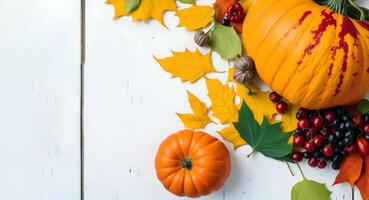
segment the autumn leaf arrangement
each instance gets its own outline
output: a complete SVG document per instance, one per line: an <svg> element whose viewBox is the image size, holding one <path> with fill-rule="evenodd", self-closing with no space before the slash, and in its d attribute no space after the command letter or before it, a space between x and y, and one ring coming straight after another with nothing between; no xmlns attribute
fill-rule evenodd
<svg viewBox="0 0 369 200"><path fill-rule="evenodd" d="M233 0L216 0L213 6L205 5L196 5L196 0L179 0L182 6L177 6L176 1L172 0L107 0L107 4L112 4L115 9L115 18L126 16L131 16L134 21L140 20L145 21L153 19L165 26L163 19L163 13L167 11L175 12L179 20L178 26L183 27L190 31L194 31L194 41L200 48L193 51L187 49L183 52L173 52L171 56L163 58L154 57L157 63L174 78L178 78L183 82L187 82L199 84L200 80L204 80L206 87L206 92L211 102L209 107L191 92L187 91L188 101L193 113L177 113L185 128L195 130L205 129L208 124L215 124L219 129L218 133L225 140L233 144L235 150L241 146L248 144L253 148L252 153L259 152L265 156L286 163L290 169L290 164L296 164L304 179L291 188L291 200L323 200L330 199L330 192L325 185L306 178L297 163L306 155L299 152L305 148L310 157L306 156L309 160L309 165L314 167L320 164L324 168L326 164L311 161L311 156L315 151L309 152L305 146L307 142L299 146L295 139L299 136L296 130L304 130L309 128L302 123L299 115L305 111L310 112L288 102L276 93L262 90L254 83L257 75L253 61L243 49L240 37L242 29L243 20L252 0L237 1ZM353 187L357 186L360 190L363 199L369 199L369 144L364 142L362 149L368 148L368 152L355 151L347 156L341 158L338 166L340 170L334 184L347 182ZM219 72L213 64L212 59L215 51L221 58L230 61L230 67L224 72ZM356 110L364 114L368 112L369 105L368 101L362 101ZM328 111L314 111L316 116L305 116L314 123L315 119ZM224 78L210 78L212 73L216 73ZM311 142L315 142L315 138L310 138Z"/></svg>

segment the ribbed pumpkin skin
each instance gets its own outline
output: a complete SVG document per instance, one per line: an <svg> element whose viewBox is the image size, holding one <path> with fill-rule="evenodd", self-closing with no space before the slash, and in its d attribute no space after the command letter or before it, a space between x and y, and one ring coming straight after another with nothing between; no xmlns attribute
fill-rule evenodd
<svg viewBox="0 0 369 200"><path fill-rule="evenodd" d="M189 130L185 130L174 134L165 139L160 146L156 157L155 164L157 176L162 183L164 187L172 193L179 196L197 197L210 194L210 193L219 189L224 185L224 183L229 176L231 167L229 153L224 144L214 137L204 132L196 132ZM193 165L192 169L188 170L181 168L180 161L187 157L192 159Z"/></svg>
<svg viewBox="0 0 369 200"><path fill-rule="evenodd" d="M292 103L311 109L319 109L342 105L349 105L360 101L369 91L369 25L363 22L351 19L335 12L325 6L321 6L310 0L254 0L246 16L243 27L243 38L246 50L255 61L257 71L262 80L270 87Z"/></svg>

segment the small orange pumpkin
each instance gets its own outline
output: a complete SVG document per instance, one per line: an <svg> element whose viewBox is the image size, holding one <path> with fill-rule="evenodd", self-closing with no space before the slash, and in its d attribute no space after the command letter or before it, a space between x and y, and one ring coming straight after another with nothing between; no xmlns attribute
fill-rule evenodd
<svg viewBox="0 0 369 200"><path fill-rule="evenodd" d="M229 152L223 143L216 138L204 132L197 132L189 130L184 130L171 135L162 142L156 156L155 164L157 176L167 190L176 195L180 196L197 197L210 194L210 193L219 189L223 186L230 173L231 166Z"/></svg>
<svg viewBox="0 0 369 200"><path fill-rule="evenodd" d="M362 9L349 0L332 0L328 1L314 0L327 6L317 4L312 0L247 0L250 4L243 26L243 38L246 49L255 62L258 74L265 83L292 103L311 109L319 109L341 105L353 104L361 100L369 91L369 24L363 20L358 20L348 17L357 14ZM353 8L357 9L354 13Z"/></svg>

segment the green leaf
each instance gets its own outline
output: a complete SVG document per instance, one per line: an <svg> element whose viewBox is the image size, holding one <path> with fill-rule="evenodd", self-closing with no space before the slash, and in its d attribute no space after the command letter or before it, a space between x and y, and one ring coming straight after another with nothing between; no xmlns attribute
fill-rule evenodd
<svg viewBox="0 0 369 200"><path fill-rule="evenodd" d="M291 133L284 133L280 131L281 123L274 124L270 124L267 118L264 116L263 120L260 126L254 118L254 117L252 112L245 102L243 102L240 110L239 111L239 117L238 122L234 123L234 126L240 134L241 137L255 150L260 152L266 156L275 159L280 160L284 160L287 155L292 151L292 145L288 144L288 140Z"/></svg>
<svg viewBox="0 0 369 200"><path fill-rule="evenodd" d="M369 101L367 99L363 99L363 100L359 102L357 106L359 111L363 114L368 113L369 111Z"/></svg>
<svg viewBox="0 0 369 200"><path fill-rule="evenodd" d="M135 10L139 7L140 3L140 0L126 0L125 3L126 1L125 10L126 8L126 13L129 13Z"/></svg>
<svg viewBox="0 0 369 200"><path fill-rule="evenodd" d="M331 193L324 184L319 183L314 181L304 179L304 180L294 185L291 191L291 200L330 200L330 195Z"/></svg>
<svg viewBox="0 0 369 200"><path fill-rule="evenodd" d="M194 4L195 2L195 0L178 0L182 3L189 4Z"/></svg>
<svg viewBox="0 0 369 200"><path fill-rule="evenodd" d="M211 38L210 48L220 54L220 56L224 59L232 59L236 57L241 54L242 50L242 47L240 38L236 32L233 28L233 27L224 26L216 22L213 29L210 33L210 40Z"/></svg>

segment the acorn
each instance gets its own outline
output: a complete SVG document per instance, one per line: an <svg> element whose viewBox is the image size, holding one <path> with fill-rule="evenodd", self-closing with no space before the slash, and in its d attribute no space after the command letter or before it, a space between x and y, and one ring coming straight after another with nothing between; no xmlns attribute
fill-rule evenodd
<svg viewBox="0 0 369 200"><path fill-rule="evenodd" d="M256 75L255 66L254 62L252 58L248 56L243 56L245 57L241 57L234 62L234 70L233 79L238 82L244 84L249 84L255 79Z"/></svg>
<svg viewBox="0 0 369 200"><path fill-rule="evenodd" d="M210 41L210 39L209 34L204 32L205 31L200 30L195 33L194 39L195 43L201 47L205 47L209 45Z"/></svg>

